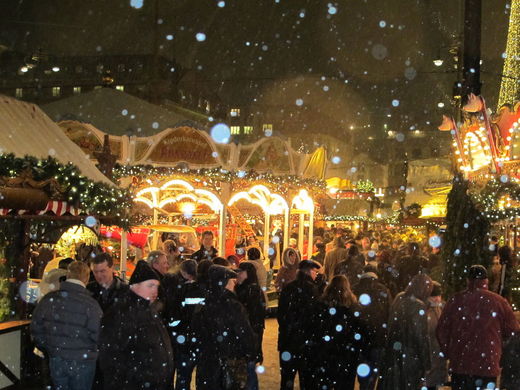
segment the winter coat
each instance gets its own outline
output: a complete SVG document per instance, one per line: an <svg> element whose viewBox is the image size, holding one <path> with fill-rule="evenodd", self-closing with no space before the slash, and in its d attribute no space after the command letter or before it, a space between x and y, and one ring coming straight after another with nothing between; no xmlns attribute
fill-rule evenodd
<svg viewBox="0 0 520 390"><path fill-rule="evenodd" d="M440 317L436 333L441 349L450 362L450 367L453 372L459 374L489 377L497 377L500 372L500 360L503 340L511 336L512 332L520 331L520 327L508 302L502 297L497 294L487 290L487 280L475 280L468 283L468 289L458 293L449 300Z"/></svg>
<svg viewBox="0 0 520 390"><path fill-rule="evenodd" d="M296 280L288 284L282 291L279 298L277 316L279 327L278 346L278 350L282 352L287 351L293 353L301 352L306 340L312 339L313 329L311 321L309 321L309 315L316 311L318 295L317 287L310 276L302 272L298 272Z"/></svg>
<svg viewBox="0 0 520 390"><path fill-rule="evenodd" d="M336 247L325 255L324 264L324 272L327 278L327 280L331 280L334 275L334 271L337 264L344 260L348 257L348 250L344 247Z"/></svg>
<svg viewBox="0 0 520 390"><path fill-rule="evenodd" d="M253 264L255 267L259 284L259 285L262 289L262 291L266 291L267 285L267 271L263 263L262 259L257 259L259 260L247 260L246 262Z"/></svg>
<svg viewBox="0 0 520 390"><path fill-rule="evenodd" d="M420 388L422 379L430 368L430 348L428 340L428 328L426 312L427 307L423 302L412 295L407 295L399 293L393 302L390 312L388 330L388 341L383 369L383 380L377 390L416 390Z"/></svg>
<svg viewBox="0 0 520 390"><path fill-rule="evenodd" d="M92 293L92 297L97 301L103 311L104 312L125 295L128 289L128 285L122 280L118 277L114 275L114 279L111 285L106 289L100 285L96 280L92 282L87 285L87 289Z"/></svg>
<svg viewBox="0 0 520 390"><path fill-rule="evenodd" d="M441 385L447 381L447 363L446 359L441 352L440 346L436 337L436 328L444 306L444 302L436 302L430 299L426 302L427 306L428 335L431 351L431 369L426 374L426 387L434 387L438 385Z"/></svg>
<svg viewBox="0 0 520 390"><path fill-rule="evenodd" d="M218 256L218 251L217 249L213 247L208 251L203 247L205 246L201 246L201 248L197 251L192 254L190 258L198 263L203 260L207 259L208 260L213 260L214 258Z"/></svg>
<svg viewBox="0 0 520 390"><path fill-rule="evenodd" d="M360 307L356 304L351 307L339 306L332 307L320 301L315 306L315 311L312 316L313 320L312 345L313 355L317 358L317 362L326 360L331 361L342 361L354 369L357 367L360 354L366 347L366 343L369 337L363 324L355 313L359 315Z"/></svg>
<svg viewBox="0 0 520 390"><path fill-rule="evenodd" d="M196 349L196 342L193 341L195 336L193 328L193 321L194 313L203 305L206 298L206 291L196 282L187 282L182 284L172 300L172 304L168 305L167 322L167 330L172 341L175 354L194 354Z"/></svg>
<svg viewBox="0 0 520 390"><path fill-rule="evenodd" d="M51 357L59 357L72 360L96 360L98 355L98 349L97 345L99 337L100 323L103 313L99 305L90 295L86 288L78 284L67 281L63 281L60 286L60 290L51 292L44 296L34 311L30 328L36 345L40 350L44 351Z"/></svg>
<svg viewBox="0 0 520 390"><path fill-rule="evenodd" d="M293 264L288 263L288 258L283 258L283 266L279 269L274 283L275 287L278 292L282 291L285 286L291 282L296 279L298 269L299 261L299 257L297 256Z"/></svg>
<svg viewBox="0 0 520 390"><path fill-rule="evenodd" d="M392 264L384 262L379 262L377 268L377 272L381 282L389 289L392 296L396 296L400 292L398 284L399 284L399 274L396 268Z"/></svg>
<svg viewBox="0 0 520 390"><path fill-rule="evenodd" d="M354 293L359 299L364 293L370 298L367 300L365 296L361 300L359 309L360 315L360 319L366 328L369 343L371 348L385 348L387 339L387 326L392 299L389 290L375 279L367 277L360 279L359 283L352 289Z"/></svg>
<svg viewBox="0 0 520 390"><path fill-rule="evenodd" d="M501 362L502 369L500 383L501 381L501 389L510 390L520 389L520 333L517 333L508 339L504 346Z"/></svg>
<svg viewBox="0 0 520 390"><path fill-rule="evenodd" d="M104 382L105 390L112 390L129 389L133 390L150 389L164 389L171 388L173 371L173 354L170 340L160 317L153 309L149 301L129 290L124 298L113 305L104 316L101 330L99 363L104 376Z"/></svg>
<svg viewBox="0 0 520 390"><path fill-rule="evenodd" d="M266 303L264 295L257 283L250 283L246 280L235 288L237 297L244 307L248 315L248 319L256 337L256 348L257 352L256 361L263 361L262 347L261 343L263 338L263 334L265 326L265 321Z"/></svg>
<svg viewBox="0 0 520 390"><path fill-rule="evenodd" d="M206 303L195 311L193 319L193 328L200 350L200 361L204 360L216 364L219 360L245 358L249 361L253 359L256 353L256 341L254 333L249 321L247 312L234 293L224 289L221 292L211 291L206 299Z"/></svg>

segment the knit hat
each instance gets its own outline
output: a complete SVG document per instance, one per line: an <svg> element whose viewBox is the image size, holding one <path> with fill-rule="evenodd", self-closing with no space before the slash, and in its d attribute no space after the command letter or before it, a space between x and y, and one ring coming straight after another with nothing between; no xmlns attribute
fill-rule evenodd
<svg viewBox="0 0 520 390"><path fill-rule="evenodd" d="M140 260L136 265L134 272L133 272L129 282L130 285L140 283L144 281L151 280L156 280L160 281L160 277L158 275L149 265L145 260Z"/></svg>
<svg viewBox="0 0 520 390"><path fill-rule="evenodd" d="M233 279L237 277L236 272L226 267L219 265L213 265L209 267L208 274L211 286L216 287L220 287L224 288L226 286L229 279Z"/></svg>
<svg viewBox="0 0 520 390"><path fill-rule="evenodd" d="M468 273L468 279L472 280L479 279L487 279L488 277L486 268L481 265L473 265L469 268Z"/></svg>

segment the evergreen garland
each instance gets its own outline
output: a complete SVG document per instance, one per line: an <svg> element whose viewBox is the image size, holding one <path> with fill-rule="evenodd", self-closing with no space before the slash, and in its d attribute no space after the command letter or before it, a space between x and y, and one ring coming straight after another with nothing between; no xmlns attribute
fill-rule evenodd
<svg viewBox="0 0 520 390"><path fill-rule="evenodd" d="M488 268L491 258L488 248L488 238L490 227L489 220L478 208L469 194L469 183L460 174L454 177L451 191L448 196L447 213L446 219L447 227L444 237L444 244L442 252L442 257L444 261L444 282L448 295L466 288L466 274L469 267L474 264L480 264Z"/></svg>
<svg viewBox="0 0 520 390"><path fill-rule="evenodd" d="M114 223L125 228L130 225L129 213L133 206L132 197L128 190L100 182L95 182L82 175L77 167L70 163L65 166L52 157L40 159L30 156L19 158L12 154L0 154L0 176L11 177L18 177L23 171L30 170L33 180L42 181L54 178L62 188L64 200L88 214L96 216L109 216L114 217Z"/></svg>

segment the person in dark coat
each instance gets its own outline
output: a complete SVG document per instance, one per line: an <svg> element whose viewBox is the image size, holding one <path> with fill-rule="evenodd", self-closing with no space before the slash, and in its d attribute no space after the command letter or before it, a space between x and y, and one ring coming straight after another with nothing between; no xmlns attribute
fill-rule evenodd
<svg viewBox="0 0 520 390"><path fill-rule="evenodd" d="M504 346L503 353L501 359L501 364L502 370L500 380L501 385L500 389L505 390L511 390L520 389L520 333L516 333L508 339Z"/></svg>
<svg viewBox="0 0 520 390"><path fill-rule="evenodd" d="M366 272L361 275L359 282L353 289L360 305L360 319L366 328L367 336L367 340L366 349L360 359L371 368L369 375L357 377L360 384L360 390L374 390L377 381L378 373L380 372L387 340L387 326L390 307L392 299L389 289L378 281L378 277L374 270L370 270L371 266L365 266Z"/></svg>
<svg viewBox="0 0 520 390"><path fill-rule="evenodd" d="M249 321L255 334L257 343L256 347L257 353L253 360L248 363L248 381L247 390L258 390L258 379L256 373L256 363L263 363L262 343L265 324L265 319L266 303L264 295L258 283L255 266L248 262L242 262L237 269L237 284L235 290L239 301L242 303L248 314Z"/></svg>
<svg viewBox="0 0 520 390"><path fill-rule="evenodd" d="M281 384L281 390L293 389L295 377L298 372L300 383L300 389L305 390L315 390L314 372L310 357L311 353L306 346L305 342L312 339L314 330L309 319L309 313L315 313L319 295L315 281L320 264L311 260L304 260L299 263L299 269L296 279L285 287L280 294L277 316L279 326L278 345L278 350L280 354Z"/></svg>
<svg viewBox="0 0 520 390"><path fill-rule="evenodd" d="M197 270L197 282L203 290L207 292L209 288L209 269L213 264L214 263L210 260L202 260L198 263Z"/></svg>
<svg viewBox="0 0 520 390"><path fill-rule="evenodd" d="M397 259L396 268L399 274L398 281L398 287L400 291L404 291L407 287L412 278L420 272L425 271L428 260L420 254L420 247L418 243L412 242L408 244L407 251L407 256L403 256Z"/></svg>
<svg viewBox="0 0 520 390"><path fill-rule="evenodd" d="M442 289L440 283L434 281L431 295L427 300L426 304L427 306L428 336L431 349L431 369L426 372L426 387L430 390L436 390L440 386L444 385L447 381L447 376L448 372L447 367L447 362L441 351L436 335L436 328L445 303L442 299Z"/></svg>
<svg viewBox="0 0 520 390"><path fill-rule="evenodd" d="M95 280L90 282L86 288L91 292L92 296L99 304L104 313L116 302L124 297L128 289L128 285L122 280L114 274L113 265L113 259L111 255L107 253L100 253L93 258L90 263L90 267ZM96 373L92 390L99 390L103 389L103 375L99 366L99 362L97 362L96 369Z"/></svg>
<svg viewBox="0 0 520 390"><path fill-rule="evenodd" d="M405 291L397 295L392 305L390 312L388 330L388 343L385 360L383 367L382 383L378 386L378 390L416 390L424 386L425 373L430 369L430 348L428 340L428 327L425 302L430 295L433 287L432 281L426 274L417 274L411 281Z"/></svg>
<svg viewBox="0 0 520 390"><path fill-rule="evenodd" d="M100 366L104 375L103 382L106 390L139 390L150 389L161 390L171 389L173 380L173 353L170 339L160 317L153 308L152 303L158 298L159 276L143 259L137 264L130 280L130 288L124 298L113 305L103 317L100 340Z"/></svg>
<svg viewBox="0 0 520 390"><path fill-rule="evenodd" d="M128 285L121 279L114 274L113 265L113 257L106 253L100 253L90 263L91 270L96 280L91 282L87 285L87 289L92 293L92 297L98 302L104 313L128 291Z"/></svg>
<svg viewBox="0 0 520 390"><path fill-rule="evenodd" d="M364 256L360 253L358 247L355 245L351 245L348 249L348 254L346 258L342 261L338 263L334 269L334 275L345 275L349 280L350 285L353 287L358 284L360 275L364 273L363 272L365 261Z"/></svg>
<svg viewBox="0 0 520 390"><path fill-rule="evenodd" d="M67 273L67 279L61 283L60 290L51 292L44 296L37 306L33 314L31 325L31 331L36 347L47 354L50 359L50 373L55 390L90 390L94 379L98 349L97 345L99 336L100 323L103 313L99 305L90 295L85 287L89 280L90 270L86 264L76 261L69 265Z"/></svg>
<svg viewBox="0 0 520 390"><path fill-rule="evenodd" d="M197 357L197 343L193 341L195 336L193 330L193 317L196 310L200 309L200 305L204 304L206 294L199 284L196 280L197 274L197 263L193 260L184 260L178 268L184 282L180 285L180 289L176 292L173 300L173 304L169 306L167 321L167 328L173 344L175 370L176 374L175 390L190 390L192 373L196 365Z"/></svg>
<svg viewBox="0 0 520 390"><path fill-rule="evenodd" d="M449 366L452 373L451 381L453 390L459 390L474 389L477 382L485 389L491 382L495 388L500 371L500 360L503 342L520 330L520 326L508 302L501 296L488 290L487 270L482 265L472 265L468 271L468 288L454 295L447 303L440 317L437 327L436 334L441 350L449 361Z"/></svg>
<svg viewBox="0 0 520 390"><path fill-rule="evenodd" d="M241 390L246 388L247 380L247 363L253 360L256 354L256 344L255 335L249 322L247 313L234 292L237 274L229 268L218 265L213 265L208 269L209 283L209 289L206 301L195 313L193 319L193 328L200 352L198 360L196 376L196 386L198 390Z"/></svg>
<svg viewBox="0 0 520 390"><path fill-rule="evenodd" d="M198 262L205 259L208 260L212 260L218 256L218 250L213 246L214 240L214 236L212 231L208 230L203 232L201 238L201 245L200 249L192 254L190 258Z"/></svg>
<svg viewBox="0 0 520 390"><path fill-rule="evenodd" d="M336 275L330 282L322 295L314 321L314 341L311 346L314 365L318 367L315 373L317 380L315 389L329 389L354 390L356 372L359 362L359 357L367 337L366 333L358 317L360 309L356 297L350 288L349 281L345 275Z"/></svg>

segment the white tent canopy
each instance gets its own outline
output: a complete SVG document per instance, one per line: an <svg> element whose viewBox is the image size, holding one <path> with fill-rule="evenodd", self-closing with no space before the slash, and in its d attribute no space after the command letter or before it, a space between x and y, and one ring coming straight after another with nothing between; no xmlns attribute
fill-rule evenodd
<svg viewBox="0 0 520 390"><path fill-rule="evenodd" d="M66 135L40 108L33 104L20 101L0 94L0 153L13 153L18 157L29 155L41 159L50 156L55 158L63 164L71 163L78 167L82 174L92 180L113 184L108 178L101 173L87 155L72 141Z"/></svg>

